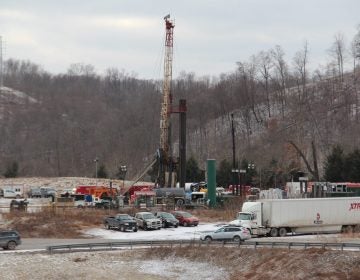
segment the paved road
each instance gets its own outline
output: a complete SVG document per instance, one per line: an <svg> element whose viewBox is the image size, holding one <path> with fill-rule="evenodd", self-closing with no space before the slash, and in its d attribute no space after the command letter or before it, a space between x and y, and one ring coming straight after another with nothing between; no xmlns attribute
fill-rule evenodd
<svg viewBox="0 0 360 280"><path fill-rule="evenodd" d="M112 242L121 241L125 240L107 239L96 238L78 239L64 239L42 238L23 238L21 245L17 247L17 250L31 250L46 249L47 246L56 245L71 244L94 243ZM360 243L360 237L344 236L338 237L340 236L336 234L330 234L328 235L323 235L319 236L313 235L303 235L272 238L273 237L253 238L252 237L251 241L265 241L300 242L329 242Z"/></svg>

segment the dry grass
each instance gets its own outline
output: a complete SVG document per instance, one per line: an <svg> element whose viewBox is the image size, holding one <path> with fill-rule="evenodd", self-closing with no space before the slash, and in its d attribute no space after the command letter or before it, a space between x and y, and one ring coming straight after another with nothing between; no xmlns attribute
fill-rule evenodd
<svg viewBox="0 0 360 280"><path fill-rule="evenodd" d="M225 268L230 274L230 280L245 279L340 279L360 279L360 255L356 252L346 252L316 249L304 250L261 249L256 250L252 249L238 248L210 247L203 246L196 249L190 247L165 248L145 250L142 256L145 259L153 258L164 259L171 257L184 258L199 262L207 262L209 266L214 265Z"/></svg>
<svg viewBox="0 0 360 280"><path fill-rule="evenodd" d="M101 227L104 217L110 214L114 214L119 212L109 212L109 210L97 209L78 209L74 208L70 209L59 209L45 208L40 211L35 213L18 212L18 211L6 214L4 214L4 218L9 222L6 226L17 230L21 233L22 237L45 238L79 238L83 237L80 232L83 228L90 227Z"/></svg>

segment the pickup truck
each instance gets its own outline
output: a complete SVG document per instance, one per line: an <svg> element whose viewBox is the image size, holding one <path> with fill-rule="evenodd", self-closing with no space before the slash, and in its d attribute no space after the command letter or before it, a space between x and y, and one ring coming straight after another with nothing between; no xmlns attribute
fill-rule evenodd
<svg viewBox="0 0 360 280"><path fill-rule="evenodd" d="M131 230L135 232L137 232L138 228L137 223L132 217L127 214L118 214L115 216L110 216L105 218L104 221L104 227L108 229L115 228L121 231Z"/></svg>
<svg viewBox="0 0 360 280"><path fill-rule="evenodd" d="M135 219L139 227L141 227L143 230L156 229L160 230L162 226L162 222L159 218L155 217L153 213L149 212L139 212L135 214Z"/></svg>

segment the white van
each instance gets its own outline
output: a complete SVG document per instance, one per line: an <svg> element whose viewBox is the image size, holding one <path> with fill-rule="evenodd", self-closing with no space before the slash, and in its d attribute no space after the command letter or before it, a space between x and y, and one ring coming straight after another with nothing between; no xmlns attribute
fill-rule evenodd
<svg viewBox="0 0 360 280"><path fill-rule="evenodd" d="M24 196L24 186L22 185L13 185L9 186L5 186L1 189L3 189L3 194L4 198L23 198Z"/></svg>

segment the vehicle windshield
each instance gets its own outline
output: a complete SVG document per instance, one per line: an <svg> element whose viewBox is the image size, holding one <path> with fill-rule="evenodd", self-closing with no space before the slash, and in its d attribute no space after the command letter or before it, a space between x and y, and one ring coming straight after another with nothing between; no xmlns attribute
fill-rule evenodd
<svg viewBox="0 0 360 280"><path fill-rule="evenodd" d="M174 218L174 216L172 214L168 213L159 213L159 216L161 216L165 218Z"/></svg>
<svg viewBox="0 0 360 280"><path fill-rule="evenodd" d="M149 213L150 214L144 214L143 217L145 219L152 219L156 217L154 215Z"/></svg>
<svg viewBox="0 0 360 280"><path fill-rule="evenodd" d="M186 218L188 218L192 217L192 214L186 212L182 212L181 215Z"/></svg>
<svg viewBox="0 0 360 280"><path fill-rule="evenodd" d="M129 215L119 215L118 214L117 219L121 220L125 220L132 219Z"/></svg>
<svg viewBox="0 0 360 280"><path fill-rule="evenodd" d="M237 219L240 220L251 220L251 214L249 213L239 213Z"/></svg>

